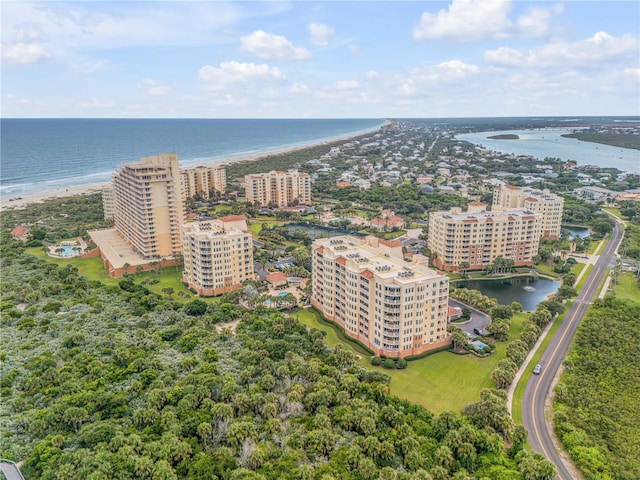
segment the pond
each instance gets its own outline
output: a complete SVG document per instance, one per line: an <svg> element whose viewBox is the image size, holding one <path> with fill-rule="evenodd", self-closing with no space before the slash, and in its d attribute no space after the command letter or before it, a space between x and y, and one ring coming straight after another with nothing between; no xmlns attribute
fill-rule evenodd
<svg viewBox="0 0 640 480"><path fill-rule="evenodd" d="M292 234L298 231L306 232L312 240L313 240L319 236L323 236L327 237L347 234L359 236L360 234L347 230L343 229L310 224L306 222L300 222L298 223L291 223L287 225L287 228Z"/></svg>
<svg viewBox="0 0 640 480"><path fill-rule="evenodd" d="M485 295L497 299L500 304L505 305L509 305L514 301L521 303L525 311L534 311L540 302L544 301L547 296L556 292L560 286L560 282L544 278L538 278L531 276L506 279L474 280L467 280L460 282L455 282L453 285L458 288L463 287L480 291Z"/></svg>
<svg viewBox="0 0 640 480"><path fill-rule="evenodd" d="M568 240L572 240L577 237L584 239L590 236L591 232L590 228L578 226L568 226L562 225L561 229L569 232L568 236Z"/></svg>

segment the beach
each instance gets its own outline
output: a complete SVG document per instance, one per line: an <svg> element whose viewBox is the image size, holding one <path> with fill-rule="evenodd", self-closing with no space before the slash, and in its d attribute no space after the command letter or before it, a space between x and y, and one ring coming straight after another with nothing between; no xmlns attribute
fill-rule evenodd
<svg viewBox="0 0 640 480"><path fill-rule="evenodd" d="M87 194L99 193L107 183L103 182L76 186L44 192L36 194L23 195L19 197L0 197L0 211L10 208L23 208L27 205L36 203L40 203L47 199L68 197ZM376 127L371 129L329 139L324 139L314 142L292 147L286 147L281 149L271 150L251 155L240 156L212 162L206 162L202 165L211 166L223 166L235 163L250 162L254 162L266 157L299 151L318 146L331 144L336 142L348 140L379 131L380 127Z"/></svg>

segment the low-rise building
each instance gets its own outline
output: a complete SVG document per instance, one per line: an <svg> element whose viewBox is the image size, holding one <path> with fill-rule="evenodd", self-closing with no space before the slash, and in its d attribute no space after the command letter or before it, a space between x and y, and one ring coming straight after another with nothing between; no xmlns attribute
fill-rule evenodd
<svg viewBox="0 0 640 480"><path fill-rule="evenodd" d="M238 214L204 222L187 223L183 227L183 254L184 264L183 281L199 295L207 296L218 295L242 288L244 280L254 279L252 236L247 229L246 218Z"/></svg>
<svg viewBox="0 0 640 480"><path fill-rule="evenodd" d="M402 243L396 240L387 241L371 236L362 238L349 235L315 240L312 249L312 261L313 275L311 303L327 318L343 327L347 335L360 341L379 355L394 357L404 357L419 354L429 350L448 345L450 341L447 326L449 281L445 275L428 268L428 259L421 255L414 255L411 263L403 259Z"/></svg>

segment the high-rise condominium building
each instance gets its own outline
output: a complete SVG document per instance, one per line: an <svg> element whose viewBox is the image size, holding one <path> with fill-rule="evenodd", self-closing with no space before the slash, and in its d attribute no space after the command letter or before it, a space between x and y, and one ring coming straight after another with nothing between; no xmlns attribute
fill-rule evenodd
<svg viewBox="0 0 640 480"><path fill-rule="evenodd" d="M467 262L468 266L463 268L471 270L482 269L492 264L498 256L514 261L515 266L529 266L533 264L533 256L537 255L540 238L539 227L541 215L524 209L485 212L486 204L472 201L467 212L463 214L459 206L448 211L431 212L429 222L428 247L434 256L433 264L441 270L450 271L458 271L462 262Z"/></svg>
<svg viewBox="0 0 640 480"><path fill-rule="evenodd" d="M184 201L182 194L178 156L174 154L164 154L141 158L140 161L121 165L112 178L113 200L113 219L115 228L132 246L135 252L145 259L169 257L182 252L181 225L185 222Z"/></svg>
<svg viewBox="0 0 640 480"><path fill-rule="evenodd" d="M186 223L183 227L183 251L184 265L183 280L200 295L210 296L232 291L242 287L243 281L254 278L252 237L247 228L246 218L242 216L228 216L205 222Z"/></svg>
<svg viewBox="0 0 640 480"><path fill-rule="evenodd" d="M529 188L522 188L509 185L499 186L494 190L492 208L493 211L504 210L511 210L521 208L541 215L540 224L540 234L543 238L550 239L558 239L560 235L563 211L564 199L556 194L551 193L548 189L540 190Z"/></svg>
<svg viewBox="0 0 640 480"><path fill-rule="evenodd" d="M450 342L447 325L449 281L447 277L428 268L428 258L416 254L411 262L404 261L401 242L395 240L387 241L372 237L341 236L316 240L313 244L312 257L313 278L311 303L327 318L341 325L347 334L365 344L377 354L395 357L405 357L446 345Z"/></svg>
<svg viewBox="0 0 640 480"><path fill-rule="evenodd" d="M296 203L303 205L311 205L311 183L309 174L305 173L301 173L296 170L288 170L287 172L281 171L273 171L266 173L245 175L245 181L246 199L253 204L262 207L273 205L280 207L292 206Z"/></svg>
<svg viewBox="0 0 640 480"><path fill-rule="evenodd" d="M185 198L190 198L199 194L202 198L207 199L210 197L210 192L216 191L222 194L226 193L226 172L224 167L218 167L198 166L181 170L182 187Z"/></svg>
<svg viewBox="0 0 640 480"><path fill-rule="evenodd" d="M115 202L114 197L113 184L109 181L102 189L102 195L103 209L104 219L113 223L115 214Z"/></svg>

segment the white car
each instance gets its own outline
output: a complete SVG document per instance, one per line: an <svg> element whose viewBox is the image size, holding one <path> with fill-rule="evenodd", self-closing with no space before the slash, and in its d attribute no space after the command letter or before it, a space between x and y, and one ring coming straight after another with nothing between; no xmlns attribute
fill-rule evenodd
<svg viewBox="0 0 640 480"><path fill-rule="evenodd" d="M538 375L541 373L542 369L542 365L538 364L534 367L533 374Z"/></svg>

